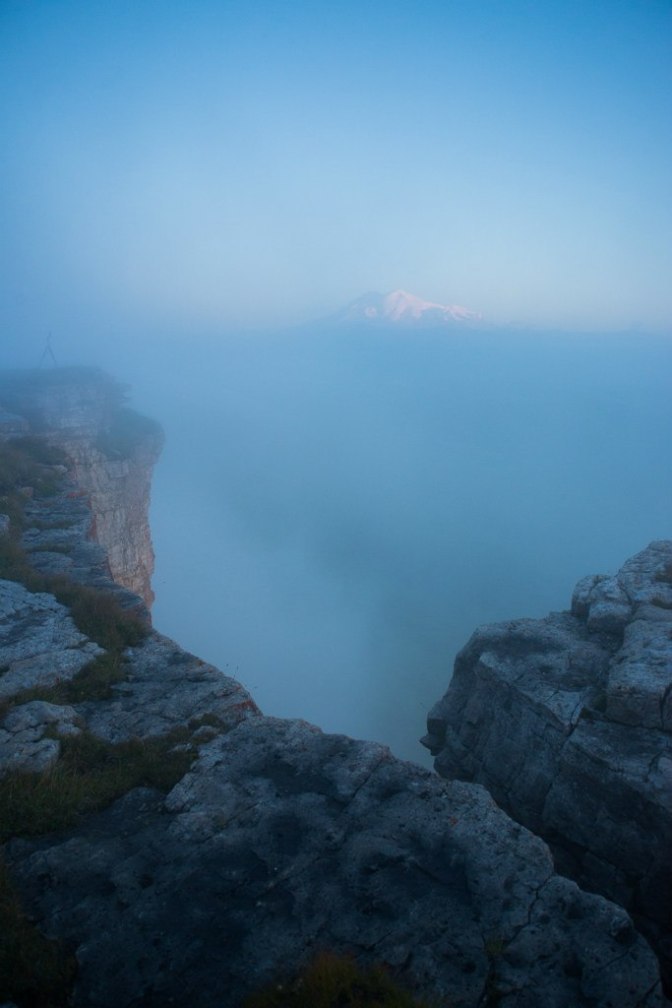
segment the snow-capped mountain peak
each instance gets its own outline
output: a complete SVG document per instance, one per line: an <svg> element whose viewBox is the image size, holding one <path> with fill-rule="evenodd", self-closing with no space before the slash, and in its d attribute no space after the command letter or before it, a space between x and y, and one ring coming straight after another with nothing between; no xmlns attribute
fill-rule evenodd
<svg viewBox="0 0 672 1008"><path fill-rule="evenodd" d="M459 305L445 305L424 300L406 291L399 289L386 294L372 292L364 295L349 304L339 315L340 320L351 322L372 321L395 323L425 324L458 323L476 321L481 318L480 314Z"/></svg>

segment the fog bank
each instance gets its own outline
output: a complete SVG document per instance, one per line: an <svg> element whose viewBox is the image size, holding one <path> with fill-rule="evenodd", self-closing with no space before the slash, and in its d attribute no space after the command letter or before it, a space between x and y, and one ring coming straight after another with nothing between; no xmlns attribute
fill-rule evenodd
<svg viewBox="0 0 672 1008"><path fill-rule="evenodd" d="M242 680L267 714L304 717L328 730L384 741L405 758L425 759L416 739L423 733L425 713L448 684L455 655L477 624L567 608L574 582L586 573L609 572L652 539L669 535L672 474L669 462L671 343L631 336L576 337L480 333L405 333L323 330L298 336L230 338L220 345L194 344L191 351L144 368L135 360L136 403L159 418L168 431L165 453L156 473L152 522L157 557L155 622L158 628Z"/></svg>

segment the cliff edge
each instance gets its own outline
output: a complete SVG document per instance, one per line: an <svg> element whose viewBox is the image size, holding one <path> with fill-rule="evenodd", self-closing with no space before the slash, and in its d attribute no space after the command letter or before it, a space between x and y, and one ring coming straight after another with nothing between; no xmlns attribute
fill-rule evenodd
<svg viewBox="0 0 672 1008"><path fill-rule="evenodd" d="M457 657L452 681L444 697L431 709L425 743L435 756L435 768L445 778L477 782L485 786L505 812L549 842L559 870L590 891L598 892L625 907L661 957L668 983L672 983L672 632L672 541L657 541L628 561L615 576L589 576L577 584L569 612L553 613L541 620L519 620L479 628Z"/></svg>
<svg viewBox="0 0 672 1008"><path fill-rule="evenodd" d="M100 429L75 389L70 395L78 422L69 423L64 394L57 394L56 430L50 429L47 410L31 411L28 383L21 396L3 400L0 542L0 831L6 873L0 876L0 997L21 1006L70 1004L78 1008L133 1008L189 1003L196 1008L237 1008L262 985L287 981L322 949L351 955L363 964L376 962L417 995L452 1008L568 1008L658 1008L662 1001L657 961L623 908L557 874L547 844L507 816L480 785L450 781L393 757L384 746L324 733L305 722L264 717L242 685L150 629L139 597L115 583L104 547L90 538L97 506L77 453L103 467L112 449L100 444Z"/></svg>
<svg viewBox="0 0 672 1008"><path fill-rule="evenodd" d="M0 376L0 417L5 416L5 427L11 435L11 417L24 435L37 437L62 450L77 492L86 497L90 512L90 525L86 536L103 548L111 579L142 598L149 611L153 600L151 587L154 559L148 517L152 472L161 450L164 436L159 425L125 406L125 388L103 372L93 368L67 368L32 372L6 372Z"/></svg>

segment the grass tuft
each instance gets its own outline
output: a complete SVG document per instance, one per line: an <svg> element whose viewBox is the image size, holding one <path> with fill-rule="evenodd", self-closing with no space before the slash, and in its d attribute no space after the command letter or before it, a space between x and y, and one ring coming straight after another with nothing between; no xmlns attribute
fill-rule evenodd
<svg viewBox="0 0 672 1008"><path fill-rule="evenodd" d="M8 536L1 536L0 541L0 577L21 583L30 592L46 592L54 595L59 602L68 608L77 627L81 632L107 650L121 650L129 646L136 646L144 640L148 633L148 626L135 612L123 609L113 592L79 584L63 575L42 574L31 566L27 555L18 542Z"/></svg>
<svg viewBox="0 0 672 1008"><path fill-rule="evenodd" d="M298 977L288 982L278 982L247 998L243 1008L342 1008L423 1008L423 1004L396 984L382 966L373 966L363 970L352 957L322 951Z"/></svg>
<svg viewBox="0 0 672 1008"><path fill-rule="evenodd" d="M185 728L157 738L137 739L115 744L104 741L87 732L61 739L61 756L53 767L42 773L13 772L0 779L0 843L13 837L38 835L71 828L82 815L102 809L127 792L138 786L152 787L164 792L170 790L187 772L195 756L195 750L178 744L188 742L191 733Z"/></svg>

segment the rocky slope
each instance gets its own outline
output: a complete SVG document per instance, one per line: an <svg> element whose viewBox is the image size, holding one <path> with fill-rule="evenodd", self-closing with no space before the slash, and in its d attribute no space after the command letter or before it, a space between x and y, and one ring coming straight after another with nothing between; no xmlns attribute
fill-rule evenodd
<svg viewBox="0 0 672 1008"><path fill-rule="evenodd" d="M571 612L552 614L543 620L522 620L479 628L457 658L449 690L430 713L425 744L436 754L435 767L443 777L483 783L504 810L550 843L560 870L589 890L598 892L626 907L659 953L670 980L672 976L672 701L672 541L656 542L627 562L615 577L597 576L582 579L573 595Z"/></svg>
<svg viewBox="0 0 672 1008"><path fill-rule="evenodd" d="M25 485L21 555L13 518L0 536L5 578L0 581L0 785L4 857L22 901L43 934L64 941L77 963L68 1003L88 1008L192 1003L195 1008L236 1008L253 989L299 968L320 948L348 952L361 960L381 962L412 990L455 1008L590 1006L594 1008L653 1008L662 1004L656 959L622 908L556 874L547 845L505 815L481 786L444 780L417 766L397 760L382 746L324 734L306 723L263 717L242 685L185 652L167 638L127 622L140 600L112 582L102 546L86 537L91 527L90 494L77 491L78 465L54 468L58 486L47 494ZM26 385L22 399L3 400L5 408L51 437L44 411L31 413ZM0 999L11 997L21 1006L35 1003L35 993L0 976ZM83 456L95 458L100 434L96 425L78 436ZM73 591L62 573L87 586ZM67 409L58 408L58 423L67 427ZM41 797L38 806L25 808L32 794ZM22 557L42 574L26 573Z"/></svg>

